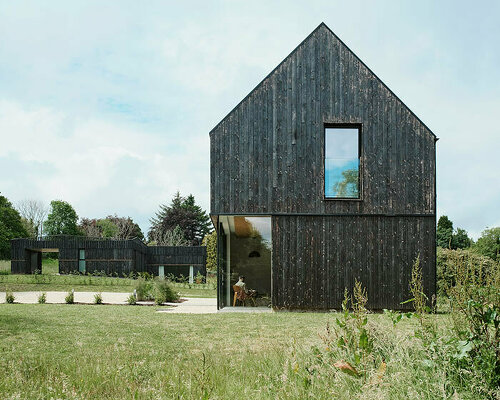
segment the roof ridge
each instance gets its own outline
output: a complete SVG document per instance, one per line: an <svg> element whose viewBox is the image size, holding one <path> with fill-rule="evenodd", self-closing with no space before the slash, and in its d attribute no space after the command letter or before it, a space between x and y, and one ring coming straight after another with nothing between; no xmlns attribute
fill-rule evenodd
<svg viewBox="0 0 500 400"><path fill-rule="evenodd" d="M231 114L254 92L262 85L264 81L268 78L293 54L317 31L323 26L329 29L323 21L318 26L291 51L285 58L262 79L249 93L228 112L214 127L210 130L209 135L221 125L229 116Z"/></svg>
<svg viewBox="0 0 500 400"><path fill-rule="evenodd" d="M273 69L238 103L210 130L209 135L211 135L234 111L248 98L276 71L280 68L283 63L287 60L316 32L322 27L326 28L329 33L343 46L374 76L389 92L393 96L409 111L411 115L419 121L434 137L436 141L439 139L433 132L410 108L386 85L345 43L323 22L322 22L305 38Z"/></svg>
<svg viewBox="0 0 500 400"><path fill-rule="evenodd" d="M434 137L436 141L439 139L433 132L414 112L402 101L400 97L395 94L388 86L388 85L383 82L373 70L358 57L354 51L350 49L351 48L337 36L326 24L322 22L319 26L323 25L352 55L374 76L395 98L409 111L411 115L417 119Z"/></svg>

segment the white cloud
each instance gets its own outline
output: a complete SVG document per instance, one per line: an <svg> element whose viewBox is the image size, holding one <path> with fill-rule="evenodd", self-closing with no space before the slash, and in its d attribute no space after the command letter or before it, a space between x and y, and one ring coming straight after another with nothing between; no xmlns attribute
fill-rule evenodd
<svg viewBox="0 0 500 400"><path fill-rule="evenodd" d="M163 151L171 145L175 147L175 140L171 140L169 135L158 137L142 132L138 127L126 126L101 120L71 120L72 132L66 132L69 116L48 108L24 109L20 104L0 100L0 128L2 144L0 151L0 159L8 157L30 166L16 181L6 170L0 175L0 187L11 198L18 200L25 197L39 198L47 202L57 198L69 201L81 216L98 217L115 212L138 217L143 228L147 227L147 220L160 203L168 201L176 190L186 193L194 193L204 207L208 206L204 200L208 198L208 179L200 183L201 175L193 172L191 160L198 160L194 165L207 164L206 143L192 143L188 152L174 152ZM39 164L49 166L49 173L46 168L37 170ZM206 171L209 166L203 165Z"/></svg>
<svg viewBox="0 0 500 400"><path fill-rule="evenodd" d="M499 149L500 131L494 120L499 109L500 75L500 52L495 51L500 33L497 17L500 5L479 6L461 1L456 7L425 0L416 8L411 4L325 1L292 2L286 0L270 2L172 2L150 1L147 7L136 1L108 2L0 2L0 191L13 201L29 197L49 200L59 197L72 202L81 216L97 217L115 212L136 218L144 229L159 203L168 201L176 190L194 194L205 209L209 207L209 131L268 73L322 21L327 23L441 139L438 143L438 214L448 214L455 224L477 235L486 225L500 225Z"/></svg>

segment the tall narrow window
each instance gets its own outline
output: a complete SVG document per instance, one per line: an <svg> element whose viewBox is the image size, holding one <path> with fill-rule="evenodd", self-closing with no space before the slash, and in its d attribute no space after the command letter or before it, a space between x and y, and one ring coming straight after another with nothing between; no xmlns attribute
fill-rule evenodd
<svg viewBox="0 0 500 400"><path fill-rule="evenodd" d="M81 273L85 273L86 271L85 251L84 249L80 249L79 252L79 272Z"/></svg>
<svg viewBox="0 0 500 400"><path fill-rule="evenodd" d="M325 130L325 198L340 198L355 199L360 197L360 180L359 167L360 163L359 140L359 131L358 127L327 127Z"/></svg>

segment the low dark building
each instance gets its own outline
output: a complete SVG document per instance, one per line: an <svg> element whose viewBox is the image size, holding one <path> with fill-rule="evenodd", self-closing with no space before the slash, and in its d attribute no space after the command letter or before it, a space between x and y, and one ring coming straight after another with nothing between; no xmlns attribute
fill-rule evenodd
<svg viewBox="0 0 500 400"><path fill-rule="evenodd" d="M185 277L200 275L206 276L206 246L147 246L137 238L124 240L106 239L96 239L74 236L55 236L42 239L17 239L11 240L11 250L12 254L11 271L15 274L31 274L42 270L42 252L59 252L59 273L79 273L104 273L108 275L126 276L132 273L147 272L153 275L181 277L181 275Z"/></svg>
<svg viewBox="0 0 500 400"><path fill-rule="evenodd" d="M206 278L206 246L145 246L147 250L146 255L146 260L145 271L155 275L159 275L172 276L176 278L185 277L194 277L199 274Z"/></svg>
<svg viewBox="0 0 500 400"><path fill-rule="evenodd" d="M210 132L211 170L211 216L218 233L218 308L232 305L232 286L241 274L245 275L247 285L266 297L274 309L340 309L345 287L351 290L358 279L367 289L371 309L398 309L411 308L409 288L412 265L419 255L423 274L424 292L430 298L436 291L436 244L435 237L436 215L436 136L326 25L321 24L254 89Z"/></svg>

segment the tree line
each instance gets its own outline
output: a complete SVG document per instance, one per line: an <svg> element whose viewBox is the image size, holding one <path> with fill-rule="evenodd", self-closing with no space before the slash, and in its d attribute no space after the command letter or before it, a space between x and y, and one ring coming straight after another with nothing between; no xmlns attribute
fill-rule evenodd
<svg viewBox="0 0 500 400"><path fill-rule="evenodd" d="M488 257L496 261L500 261L500 227L486 228L481 234L477 241L475 241L469 237L467 231L464 229L458 228L454 229L453 223L447 216L443 215L439 219L437 224L436 237L437 246L444 249L456 250L461 249L463 250L468 249L477 254Z"/></svg>
<svg viewBox="0 0 500 400"><path fill-rule="evenodd" d="M23 200L13 205L5 196L0 195L0 259L10 259L10 239L17 238L39 238L43 236L64 235L73 235L97 238L126 239L138 238L149 245L182 246L193 246L206 245L209 239L202 240L211 234L212 230L210 219L206 212L197 204L193 195L182 196L178 191L168 204L160 204L159 209L150 220L151 226L146 236L138 225L130 216L122 217L115 214L102 218L93 218L79 217L77 213L71 204L62 200L52 200L48 206L38 200Z"/></svg>
<svg viewBox="0 0 500 400"><path fill-rule="evenodd" d="M183 196L178 191L168 203L160 204L159 209L150 220L151 227L145 236L138 224L129 216L120 217L115 214L102 218L93 218L79 217L74 208L68 202L61 200L52 200L49 207L39 200L23 200L14 205L4 196L0 195L0 259L10 259L10 239L23 237L36 238L45 235L75 235L100 238L121 239L137 238L150 245L181 246L194 246L203 245L207 247L207 269L216 270L216 234L213 230L209 216L196 202L193 195ZM459 228L454 229L452 221L446 216L441 216L438 221L436 235L438 247L451 250L466 249L500 262L500 227L486 228L476 242L470 238L466 230Z"/></svg>

